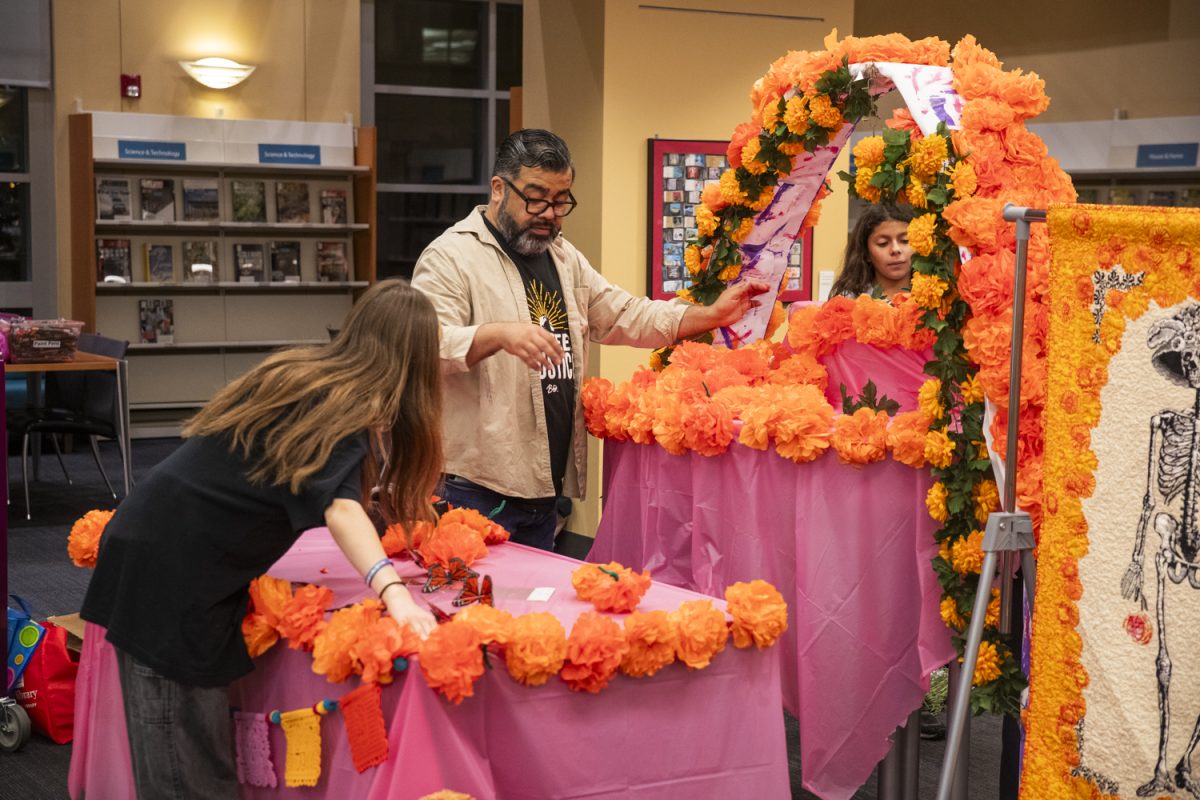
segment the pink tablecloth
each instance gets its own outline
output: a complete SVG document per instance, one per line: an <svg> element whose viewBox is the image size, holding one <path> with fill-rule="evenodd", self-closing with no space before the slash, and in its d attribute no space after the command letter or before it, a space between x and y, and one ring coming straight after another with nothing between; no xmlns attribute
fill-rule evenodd
<svg viewBox="0 0 1200 800"><path fill-rule="evenodd" d="M528 800L552 798L674 798L788 797L788 779L777 661L765 652L734 650L731 646L701 672L675 664L651 678L636 680L618 676L600 695L574 694L556 679L544 687L526 688L511 681L500 662L476 683L476 696L455 707L428 688L422 677L410 670L382 692L391 750L387 763L359 775L353 768L342 722L336 713L322 720L323 754L321 780L315 788L283 789L285 742L281 729L271 726L271 744L280 790L243 787L243 798L315 797L409 800L446 787L480 799ZM121 696L113 652L99 627L89 625L78 682L75 740L69 783L72 798L133 798ZM512 544L495 547L476 568L494 577L497 607L511 612L552 611L569 630L578 614L591 608L575 599L569 575L579 562ZM232 687L231 702L245 711L287 710L338 697L357 686L356 678L338 686L311 672L311 656L279 645L257 660L255 671ZM335 591L335 605L359 600L366 592L323 529L308 532L269 574L297 581L322 583ZM643 610L672 609L695 594L656 583L640 604ZM550 602L528 602L529 591L542 585L556 588ZM450 608L450 593L431 595L441 607ZM416 574L409 563L401 571Z"/></svg>
<svg viewBox="0 0 1200 800"><path fill-rule="evenodd" d="M755 451L735 443L722 457L672 456L659 447L609 441L605 443L603 514L589 560L651 569L654 579L719 597L733 582L762 578L774 583L789 601L789 633L772 654L780 660L784 705L799 718L804 787L826 798L848 798L860 787L889 748L888 737L922 701L931 671L952 659L953 650L938 611L940 591L930 563L936 552L924 499L930 480L928 474L888 460L860 468L840 464L832 453L800 466L769 451ZM840 380L857 395L868 376L907 409L912 407L924 357L896 349L883 352L849 342L827 359L833 395Z"/></svg>

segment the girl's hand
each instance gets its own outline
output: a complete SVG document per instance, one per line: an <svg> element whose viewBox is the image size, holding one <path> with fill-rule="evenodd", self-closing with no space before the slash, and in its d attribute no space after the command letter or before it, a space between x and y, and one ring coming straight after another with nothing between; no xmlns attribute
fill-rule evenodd
<svg viewBox="0 0 1200 800"><path fill-rule="evenodd" d="M416 604L412 599L406 587L398 583L386 588L381 599L385 604L390 615L400 624L408 624L420 639L424 640L436 627L436 620L430 612Z"/></svg>

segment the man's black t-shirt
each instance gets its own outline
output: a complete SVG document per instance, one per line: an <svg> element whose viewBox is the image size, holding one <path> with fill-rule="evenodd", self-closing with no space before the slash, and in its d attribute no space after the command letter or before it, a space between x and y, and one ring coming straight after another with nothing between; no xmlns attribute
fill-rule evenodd
<svg viewBox="0 0 1200 800"><path fill-rule="evenodd" d="M247 607L249 581L261 575L289 549L303 530L324 525L324 512L335 498L361 499L361 466L369 447L366 433L359 433L338 442L324 467L306 481L296 495L286 486L255 485L246 477L253 464L238 450L231 453L226 437L191 438L152 471L119 506L103 533L97 564L80 613L85 620L106 626L110 642L170 679L193 686L223 686L252 670L240 626Z"/></svg>
<svg viewBox="0 0 1200 800"><path fill-rule="evenodd" d="M568 319L560 279L548 251L529 257L513 250L502 234L484 217L485 224L517 267L523 282L531 321L549 331L558 341L564 352L563 361L554 369L542 368L541 375L551 469L555 493L561 496L564 476L571 451L575 406L574 364L568 327Z"/></svg>

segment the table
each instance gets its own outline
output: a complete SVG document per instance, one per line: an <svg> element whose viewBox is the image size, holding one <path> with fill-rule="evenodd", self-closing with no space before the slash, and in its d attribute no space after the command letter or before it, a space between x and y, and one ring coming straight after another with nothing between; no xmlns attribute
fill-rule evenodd
<svg viewBox="0 0 1200 800"><path fill-rule="evenodd" d="M784 706L798 718L804 787L825 798L849 798L868 778L876 763L889 751L889 736L922 703L930 672L952 660L954 651L938 612L940 589L930 563L937 551L931 536L936 526L923 503L931 476L888 459L863 467L842 465L832 453L800 466L770 451L757 451L734 442L726 454L709 458L692 453L675 457L657 446L608 440L604 446L604 499L602 516L588 560L651 570L654 579L718 597L734 582L762 578L777 586L789 603L789 631L772 652L779 661ZM839 382L860 390L868 376L906 410L914 406L925 356L895 349L887 352L848 341L823 360L831 376L828 396L837 398Z"/></svg>
<svg viewBox="0 0 1200 800"><path fill-rule="evenodd" d="M383 708L392 750L388 762L359 775L353 769L341 721L335 713L322 722L323 753L321 782L314 788L283 789L284 737L275 725L270 734L280 790L243 787L243 798L316 797L408 800L445 787L482 799L545 800L549 798L649 798L671 800L679 798L788 797L789 789L777 660L767 652L734 649L731 644L702 672L674 664L653 677L635 680L620 675L598 695L573 693L557 679L542 687L524 687L511 680L500 664L476 682L475 696L454 707L430 689L414 668L383 689ZM128 750L115 660L101 628L88 626L77 686L76 727L69 786L72 797L131 798ZM495 546L475 568L494 577L497 607L516 614L550 610L570 629L576 616L592 607L575 599L569 576L580 562L514 544ZM254 672L231 687L232 703L246 711L288 710L342 695L357 686L357 678L333 685L311 672L311 654L288 649L281 642L261 657ZM308 532L269 573L293 581L320 582L335 591L334 606L362 599L366 591L323 528ZM697 594L656 583L642 600L641 610L672 609ZM535 586L555 587L548 604L525 599ZM450 608L450 594L435 593L441 607ZM410 563L400 562L403 574L418 574Z"/></svg>
<svg viewBox="0 0 1200 800"><path fill-rule="evenodd" d="M118 445L121 449L125 494L129 493L132 483L128 390L127 365L125 360L76 350L72 360L57 362L18 363L5 364L5 373L10 374L24 374L30 377L34 389L31 399L36 406L41 392L36 380L42 373L70 371L114 371L117 377L117 399L121 411L118 422Z"/></svg>

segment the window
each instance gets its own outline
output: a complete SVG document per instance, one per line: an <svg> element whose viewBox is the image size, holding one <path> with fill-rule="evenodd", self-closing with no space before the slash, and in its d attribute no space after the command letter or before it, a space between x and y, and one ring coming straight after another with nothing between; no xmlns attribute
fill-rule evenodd
<svg viewBox="0 0 1200 800"><path fill-rule="evenodd" d="M27 132L26 89L0 86L0 282L26 282L30 280L29 230L30 210L27 148Z"/></svg>
<svg viewBox="0 0 1200 800"><path fill-rule="evenodd" d="M417 258L430 241L487 199L491 164L496 147L509 130L510 88L522 84L522 8L519 0L363 0L364 121L377 127L378 155L378 277L410 277Z"/></svg>

